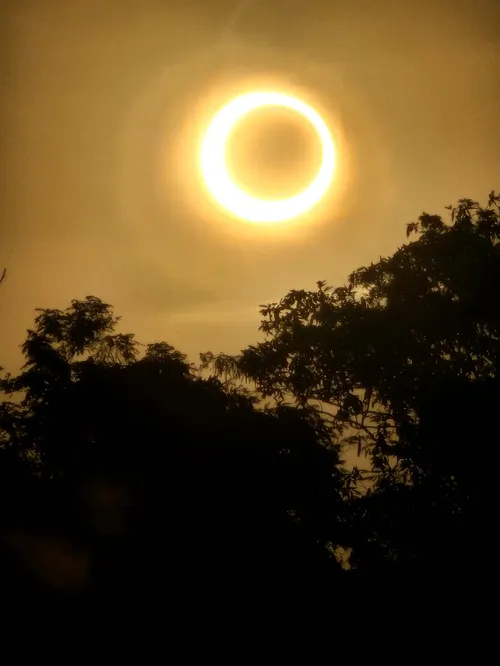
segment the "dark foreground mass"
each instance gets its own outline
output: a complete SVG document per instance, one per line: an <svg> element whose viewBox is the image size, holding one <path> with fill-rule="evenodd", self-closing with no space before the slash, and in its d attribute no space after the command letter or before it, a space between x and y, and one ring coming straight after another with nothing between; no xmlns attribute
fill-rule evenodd
<svg viewBox="0 0 500 666"><path fill-rule="evenodd" d="M262 311L266 341L247 348L237 358L202 353L199 369L166 342L140 347L132 335L117 332L120 324L111 307L94 297L72 302L67 310L40 310L23 346L26 364L17 376L4 375L1 385L4 401L0 408L0 574L4 598L98 604L103 609L176 602L177 608L206 609L211 618L258 608L260 614L306 613L311 604L334 602L344 609L355 609L360 596L373 593L381 603L416 603L430 598L449 607L475 589L486 589L494 547L492 521L495 491L491 478L497 436L494 421L499 396L500 306L491 288L500 282L500 199L493 194L484 208L465 198L453 209L450 223L427 213L407 229L418 237L388 258L353 272L345 285L334 290L319 282L315 292L293 291ZM341 462L345 453L358 462L351 472Z"/></svg>

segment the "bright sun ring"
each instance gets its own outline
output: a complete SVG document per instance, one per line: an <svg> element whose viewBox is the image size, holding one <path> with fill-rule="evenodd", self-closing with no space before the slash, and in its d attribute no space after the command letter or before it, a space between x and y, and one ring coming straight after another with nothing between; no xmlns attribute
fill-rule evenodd
<svg viewBox="0 0 500 666"><path fill-rule="evenodd" d="M264 223L273 223L287 221L304 213L317 204L326 192L333 178L336 164L336 151L329 129L319 114L303 101L285 94L274 92L255 92L240 96L226 105L216 114L203 139L201 150L201 171L205 182L213 197L225 208L238 217L251 222ZM316 177L308 187L290 198L268 201L251 196L234 183L229 173L227 163L227 145L229 136L235 124L245 115L254 110L266 106L277 106L287 108L303 116L313 127L321 143L322 151L322 162Z"/></svg>

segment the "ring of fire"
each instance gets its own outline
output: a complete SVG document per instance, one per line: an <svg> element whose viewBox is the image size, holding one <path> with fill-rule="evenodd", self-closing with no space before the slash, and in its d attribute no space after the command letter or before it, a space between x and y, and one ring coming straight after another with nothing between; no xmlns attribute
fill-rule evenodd
<svg viewBox="0 0 500 666"><path fill-rule="evenodd" d="M200 161L202 176L213 198L223 207L234 215L246 221L258 223L276 223L290 220L308 211L318 203L327 191L333 178L336 165L336 151L329 129L319 114L311 107L297 98L277 92L255 92L239 96L221 109L213 119L202 141ZM280 106L302 115L312 126L321 144L322 152L322 162L316 177L304 190L289 198L277 200L266 200L253 197L234 183L229 173L227 163L227 145L229 136L236 123L250 112L265 106Z"/></svg>

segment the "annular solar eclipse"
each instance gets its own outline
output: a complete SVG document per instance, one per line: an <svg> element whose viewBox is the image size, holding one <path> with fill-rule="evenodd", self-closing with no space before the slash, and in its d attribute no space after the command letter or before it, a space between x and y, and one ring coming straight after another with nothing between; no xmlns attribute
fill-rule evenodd
<svg viewBox="0 0 500 666"><path fill-rule="evenodd" d="M303 101L293 96L277 92L251 92L237 97L218 111L209 126L203 138L200 155L200 165L203 179L213 199L224 209L241 220L257 223L277 223L291 220L307 212L317 205L332 184L336 166L336 149L330 132L325 122L317 111ZM284 199L274 200L260 199L250 194L234 182L229 172L227 155L229 137L236 124L250 112L268 107L281 107L296 113L310 123L321 145L321 166L310 184L293 196Z"/></svg>

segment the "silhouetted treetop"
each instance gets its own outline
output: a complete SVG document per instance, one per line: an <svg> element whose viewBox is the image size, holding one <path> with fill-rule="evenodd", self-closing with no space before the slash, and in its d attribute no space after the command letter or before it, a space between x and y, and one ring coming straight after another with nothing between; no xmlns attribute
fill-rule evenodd
<svg viewBox="0 0 500 666"><path fill-rule="evenodd" d="M149 598L152 589L168 597L175 586L183 599L190 594L219 599L225 589L227 604L259 597L280 599L281 607L313 590L318 599L348 600L351 583L364 578L406 595L427 577L463 576L472 570L468 544L480 544L486 553L494 552L492 523L495 493L487 464L479 461L492 452L497 438L494 417L499 394L500 303L495 290L500 278L500 198L492 192L486 207L464 198L451 208L451 224L426 213L407 227L407 238L416 235L392 255L353 272L337 289L320 280L315 290L292 290L281 301L261 307L266 341L248 347L238 356L202 354L199 369L168 342L138 343L133 334L118 332L119 320L110 306L94 296L72 301L68 309L40 309L22 347L26 362L18 374L0 379L4 401L0 403L0 552L6 577L15 569L14 579L118 603ZM356 454L359 463L351 471L342 466L341 452ZM339 565L340 552L348 559L349 573Z"/></svg>
<svg viewBox="0 0 500 666"><path fill-rule="evenodd" d="M338 568L332 548L345 538L345 529L338 510L343 498L343 474L339 468L338 448L332 443L330 427L314 409L289 407L257 408L258 397L239 386L224 386L216 376L202 377L185 356L166 342L148 343L141 354L133 336L115 332L119 320L108 305L93 296L74 302L66 310L40 309L23 347L26 362L19 375L2 379L4 393L21 393L20 403L6 401L0 405L0 447L4 463L8 455L31 479L27 495L36 498L37 507L18 513L18 520L29 530L64 531L65 536L89 542L98 553L95 576L88 583L114 595L129 587L157 583L169 575L169 567L181 567L194 577L201 566L207 581L216 569L224 577L233 568L253 566L249 578L261 575L284 581L292 569L312 562L333 572ZM119 513L127 512L126 527L113 528L122 539L119 551L107 565L108 544L101 534L103 518L93 527L81 496L94 505L103 488L122 497ZM135 559L136 579L124 584L129 557ZM203 542L211 545L203 552L203 566L199 561L198 549ZM54 506L52 498L59 497L60 507ZM103 504L103 516L110 510Z"/></svg>
<svg viewBox="0 0 500 666"><path fill-rule="evenodd" d="M264 396L293 400L298 404L320 404L339 441L368 456L370 467L358 477L370 485L366 502L383 507L383 513L374 509L363 515L374 521L363 541L376 543L379 552L403 554L403 540L410 559L424 543L411 516L426 525L436 553L444 543L454 543L446 529L440 537L439 522L455 530L468 528L477 535L479 505L485 510L487 493L481 474L471 472L474 442L488 442L495 433L491 421L479 415L494 412L499 393L498 372L500 357L500 301L496 295L496 285L500 284L500 197L492 193L486 207L464 198L451 211L451 224L446 224L440 216L425 214L407 227L408 235L415 233L419 238L399 248L394 254L353 272L345 285L335 288L318 281L316 291L292 290L279 302L262 307L262 328L268 339L244 350L239 357L204 355L205 362L219 372L252 381ZM407 511L399 513L389 502L391 495ZM361 553L359 543L353 563Z"/></svg>

